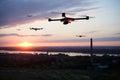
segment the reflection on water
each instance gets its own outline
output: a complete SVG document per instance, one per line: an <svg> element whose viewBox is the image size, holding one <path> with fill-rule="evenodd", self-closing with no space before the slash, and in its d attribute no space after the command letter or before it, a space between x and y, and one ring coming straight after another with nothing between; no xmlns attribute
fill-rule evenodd
<svg viewBox="0 0 120 80"><path fill-rule="evenodd" d="M15 54L46 54L50 55L61 54L65 54L71 56L90 56L90 54L88 53L83 53L69 52L49 52L35 51L14 51L4 50L0 50L0 53L4 53ZM108 54L106 55L113 56L120 56L117 54ZM97 56L102 56L106 54L93 54Z"/></svg>
<svg viewBox="0 0 120 80"><path fill-rule="evenodd" d="M70 52L72 53L68 52L48 52L34 51L12 51L0 50L0 53L4 53L15 54L47 54L51 55L60 54L65 54L71 56L81 56L79 55L84 56L89 56L89 54L80 53L76 53Z"/></svg>

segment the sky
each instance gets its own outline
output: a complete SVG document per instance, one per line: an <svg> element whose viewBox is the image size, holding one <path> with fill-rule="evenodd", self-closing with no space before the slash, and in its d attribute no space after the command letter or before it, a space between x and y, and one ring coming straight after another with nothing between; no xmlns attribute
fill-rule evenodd
<svg viewBox="0 0 120 80"><path fill-rule="evenodd" d="M120 46L120 14L120 0L0 0L0 46L21 46L19 45L26 42L28 43L32 46L89 46L89 42L90 38L93 38L94 43L92 43L96 46ZM65 12L67 17L71 17L75 18L79 17L83 17L83 15L86 15L91 16L96 18L91 18L88 20L80 20L72 22L66 25L63 25L63 23L59 21L53 22L48 22L48 18L53 18L57 19L62 18L61 14L55 14L55 12L56 12L60 13ZM43 28L43 30L34 31L29 29L33 27L39 28ZM79 38L81 37L76 37L76 35L85 35L85 37ZM32 15L32 17L28 17L28 15ZM72 15L69 14L72 13Z"/></svg>

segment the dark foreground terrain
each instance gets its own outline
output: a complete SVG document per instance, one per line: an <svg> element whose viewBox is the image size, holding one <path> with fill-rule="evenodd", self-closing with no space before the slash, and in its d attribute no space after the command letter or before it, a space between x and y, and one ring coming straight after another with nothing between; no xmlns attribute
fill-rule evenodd
<svg viewBox="0 0 120 80"><path fill-rule="evenodd" d="M120 75L119 77L120 72L113 72L115 71L111 72L107 73L108 72L97 71L93 70L95 71L88 70L72 69L46 69L48 70L42 69L16 69L6 68L8 69L4 69L0 70L0 80L120 80Z"/></svg>
<svg viewBox="0 0 120 80"><path fill-rule="evenodd" d="M63 54L52 55L44 54L11 54L4 53L0 54L0 80L120 80L120 75L119 77L120 71L120 57L118 56L110 56L106 55L102 56L93 56L93 61L91 64L91 57L89 56L70 56Z"/></svg>

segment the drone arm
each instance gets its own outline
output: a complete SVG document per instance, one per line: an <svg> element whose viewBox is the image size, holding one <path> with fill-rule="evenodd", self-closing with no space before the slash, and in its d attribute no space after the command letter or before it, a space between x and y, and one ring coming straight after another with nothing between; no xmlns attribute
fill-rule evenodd
<svg viewBox="0 0 120 80"><path fill-rule="evenodd" d="M41 30L44 28L39 28Z"/></svg>
<svg viewBox="0 0 120 80"><path fill-rule="evenodd" d="M53 19L49 18L48 21L61 21L61 19Z"/></svg>
<svg viewBox="0 0 120 80"><path fill-rule="evenodd" d="M74 18L74 20L89 20L89 16L84 17L86 18Z"/></svg>
<svg viewBox="0 0 120 80"><path fill-rule="evenodd" d="M30 28L31 31L33 28Z"/></svg>

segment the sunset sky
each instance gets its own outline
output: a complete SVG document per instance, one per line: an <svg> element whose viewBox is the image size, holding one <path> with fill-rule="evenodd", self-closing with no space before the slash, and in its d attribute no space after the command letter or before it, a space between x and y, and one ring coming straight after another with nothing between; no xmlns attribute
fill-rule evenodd
<svg viewBox="0 0 120 80"><path fill-rule="evenodd" d="M120 0L0 0L0 46L19 46L25 43L25 45L36 46L89 46L89 39L93 37L94 45L97 46L120 46ZM60 14L56 14L52 12L65 12L67 13L74 12L74 15L65 14L67 15L65 16L72 17L82 17L79 15L86 15L94 17L96 17L89 20L83 20L75 21L69 24L65 25L63 25L63 23L58 21L54 22L48 22L48 17L53 18L62 18ZM33 27L41 28L45 28L42 30L35 31L33 30L28 29ZM76 35L83 35L87 36L82 38L76 37ZM28 17L28 15L32 15L32 17Z"/></svg>

